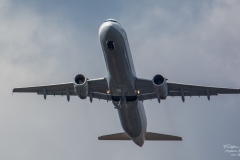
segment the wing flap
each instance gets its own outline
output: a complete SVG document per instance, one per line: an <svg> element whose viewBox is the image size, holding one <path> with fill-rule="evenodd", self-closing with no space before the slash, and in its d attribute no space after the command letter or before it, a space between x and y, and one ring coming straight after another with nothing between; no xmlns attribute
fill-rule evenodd
<svg viewBox="0 0 240 160"><path fill-rule="evenodd" d="M194 93L206 93L203 95L207 95L207 90L208 90L210 95L225 94L239 94L240 92L240 90L238 89L227 88L213 87L203 86L187 84L171 83L166 83L168 84L168 88L170 92L174 91L178 91L181 92L181 87L183 90L184 91Z"/></svg>
<svg viewBox="0 0 240 160"><path fill-rule="evenodd" d="M145 100L153 99L158 98L155 92L151 93L145 94L139 94L138 96L138 100L142 101Z"/></svg>
<svg viewBox="0 0 240 160"><path fill-rule="evenodd" d="M111 101L111 96L108 94L106 94L94 92L92 94L93 98L106 100L109 101Z"/></svg>
<svg viewBox="0 0 240 160"><path fill-rule="evenodd" d="M69 89L70 90L74 90L74 87L72 82L69 83L53 84L49 85L45 85L30 87L19 88L15 88L14 87L13 92L27 92L34 93L43 92L43 89L46 89L47 92L53 92L62 91L66 91L67 86Z"/></svg>
<svg viewBox="0 0 240 160"><path fill-rule="evenodd" d="M64 96L68 94L67 93L66 91L49 91L51 92L47 91L46 94L47 95L55 95L53 96L58 95ZM70 90L69 92L71 96L76 96L77 95L75 91L74 90ZM37 92L38 95L44 95L44 93L42 92Z"/></svg>
<svg viewBox="0 0 240 160"><path fill-rule="evenodd" d="M192 92L184 91L184 96L205 96L208 94L205 92ZM172 97L177 96L181 96L181 91L169 91L168 97L169 96L174 96ZM209 95L213 96L211 95L213 95L217 96L218 94L214 92L209 92Z"/></svg>

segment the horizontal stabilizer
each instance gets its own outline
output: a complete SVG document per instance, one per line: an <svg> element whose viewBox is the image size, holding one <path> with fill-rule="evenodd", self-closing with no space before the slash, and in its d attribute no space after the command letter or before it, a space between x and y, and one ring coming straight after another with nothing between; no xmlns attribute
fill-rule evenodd
<svg viewBox="0 0 240 160"><path fill-rule="evenodd" d="M128 135L124 132L125 133L120 133L108 135L106 135L98 137L98 140L131 140Z"/></svg>
<svg viewBox="0 0 240 160"><path fill-rule="evenodd" d="M168 135L155 133L147 132L146 131L145 140L158 141L165 141L163 140L170 141L168 140L175 141L182 141L182 138L177 136ZM128 135L124 132L125 133L120 133L108 135L106 135L98 137L98 140L131 140Z"/></svg>
<svg viewBox="0 0 240 160"><path fill-rule="evenodd" d="M145 136L145 140L161 141L165 141L163 140L170 141L168 140L173 141L182 141L182 137L175 136L162 134L155 133L149 132L147 132Z"/></svg>

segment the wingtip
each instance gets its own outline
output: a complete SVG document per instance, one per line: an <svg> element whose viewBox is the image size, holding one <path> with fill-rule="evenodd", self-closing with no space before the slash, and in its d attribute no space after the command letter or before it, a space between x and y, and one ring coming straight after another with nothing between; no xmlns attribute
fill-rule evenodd
<svg viewBox="0 0 240 160"><path fill-rule="evenodd" d="M12 92L12 96L15 91L15 88L13 88Z"/></svg>

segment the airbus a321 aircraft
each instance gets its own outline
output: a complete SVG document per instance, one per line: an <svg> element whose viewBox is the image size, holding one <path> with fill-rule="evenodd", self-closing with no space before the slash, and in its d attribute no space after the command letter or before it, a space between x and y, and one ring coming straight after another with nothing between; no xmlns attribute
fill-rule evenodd
<svg viewBox="0 0 240 160"><path fill-rule="evenodd" d="M240 89L221 88L184 84L167 82L167 79L163 76L159 74L155 75L152 79L146 79L138 78L136 74L127 37L126 33L122 26L114 19L107 19L101 26L99 30L99 35L108 74L107 77L94 79L89 79L84 76L86 75L80 74L76 75L73 82L49 85L45 85L32 87L14 88L12 92L27 92L36 93L43 96L45 100L48 95L60 95L65 96L69 102L71 96L77 96L81 99L86 99L88 96L91 103L93 98L111 101L117 110L118 112L122 127L125 132L98 137L99 140L131 140L141 147L144 143L145 140L174 140L181 141L182 137L146 132L147 125L147 121L144 109L143 102L144 100L157 99L159 103L167 98L167 96L180 96L183 102L185 101L185 96L206 96L210 101L210 96L221 94L240 94Z"/></svg>

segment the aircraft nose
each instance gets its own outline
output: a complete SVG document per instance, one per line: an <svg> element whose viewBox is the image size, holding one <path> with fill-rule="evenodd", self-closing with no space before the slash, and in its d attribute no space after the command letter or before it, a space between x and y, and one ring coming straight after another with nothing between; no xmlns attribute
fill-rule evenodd
<svg viewBox="0 0 240 160"><path fill-rule="evenodd" d="M99 32L100 33L104 30L111 30L111 28L114 28L114 23L108 22L103 23L100 27Z"/></svg>
<svg viewBox="0 0 240 160"><path fill-rule="evenodd" d="M121 27L121 26L117 21L112 19L109 19L107 20L100 26L99 31L99 36L103 33L107 32L111 30L116 30L116 31L120 29Z"/></svg>
<svg viewBox="0 0 240 160"><path fill-rule="evenodd" d="M104 23L100 26L99 31L99 36L102 36L100 35L107 31L111 29L109 28L112 28L111 23Z"/></svg>

